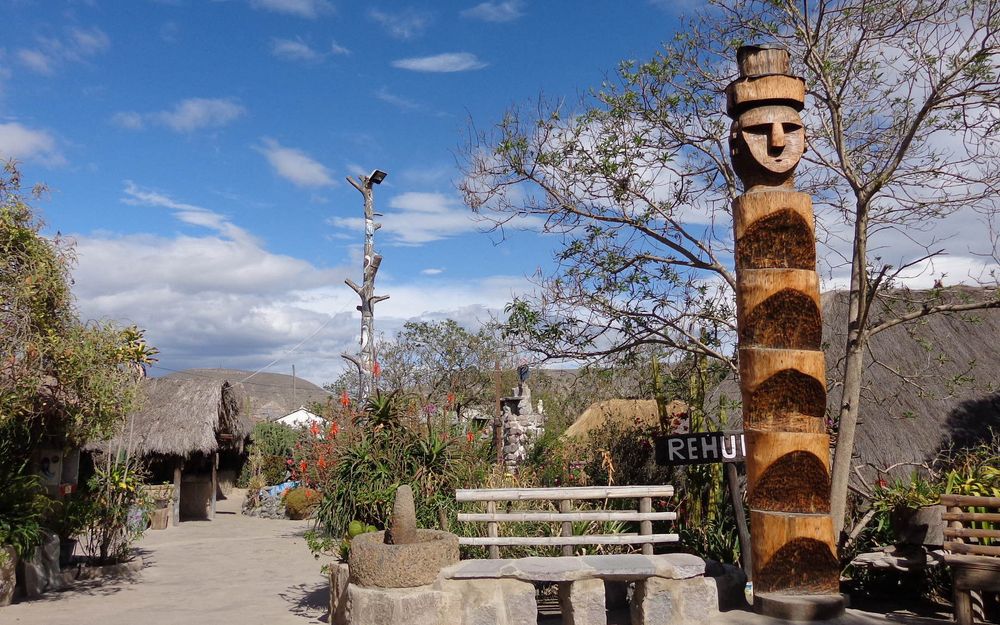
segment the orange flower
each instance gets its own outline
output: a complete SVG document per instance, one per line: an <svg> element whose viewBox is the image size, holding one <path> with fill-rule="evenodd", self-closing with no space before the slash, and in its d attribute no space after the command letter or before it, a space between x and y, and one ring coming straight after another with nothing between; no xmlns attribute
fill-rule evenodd
<svg viewBox="0 0 1000 625"><path fill-rule="evenodd" d="M299 467L299 468L301 472L305 472L308 466L305 460L304 460L300 462Z"/></svg>
<svg viewBox="0 0 1000 625"><path fill-rule="evenodd" d="M321 469L325 469L327 465L326 461L324 457L320 457L317 463L318 467Z"/></svg>
<svg viewBox="0 0 1000 625"><path fill-rule="evenodd" d="M330 432L332 436L336 436L339 432L339 424L335 422L330 426Z"/></svg>
<svg viewBox="0 0 1000 625"><path fill-rule="evenodd" d="M469 443L473 442L474 438L474 436L472 432L471 431L467 433L467 440Z"/></svg>
<svg viewBox="0 0 1000 625"><path fill-rule="evenodd" d="M348 394L346 388L342 393L340 400L340 402L345 408L349 406L351 402Z"/></svg>
<svg viewBox="0 0 1000 625"><path fill-rule="evenodd" d="M310 425L310 431L313 436L318 436L320 431L320 429L318 423L314 422L313 421Z"/></svg>

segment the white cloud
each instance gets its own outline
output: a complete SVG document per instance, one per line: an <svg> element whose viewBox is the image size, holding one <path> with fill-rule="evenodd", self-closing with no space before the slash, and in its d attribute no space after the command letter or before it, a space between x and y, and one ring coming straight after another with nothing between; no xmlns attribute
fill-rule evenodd
<svg viewBox="0 0 1000 625"><path fill-rule="evenodd" d="M332 186L334 182L328 169L323 165L305 153L300 150L283 146L273 139L264 137L261 145L255 149L264 155L277 174L282 177L301 187L319 187Z"/></svg>
<svg viewBox="0 0 1000 625"><path fill-rule="evenodd" d="M311 19L315 19L321 15L333 12L333 5L325 0L251 0L251 6L255 8L269 11Z"/></svg>
<svg viewBox="0 0 1000 625"><path fill-rule="evenodd" d="M190 98L177 103L173 109L150 114L151 118L177 132L190 132L203 128L224 126L247 114L245 108L231 99Z"/></svg>
<svg viewBox="0 0 1000 625"><path fill-rule="evenodd" d="M331 40L330 52L335 55L348 55L352 52L349 49L339 44L338 44L336 40Z"/></svg>
<svg viewBox="0 0 1000 625"><path fill-rule="evenodd" d="M30 49L19 49L16 53L19 62L32 71L42 74L52 74L54 70L53 66L54 60L40 50Z"/></svg>
<svg viewBox="0 0 1000 625"><path fill-rule="evenodd" d="M393 67L414 71L427 72L438 72L442 73L468 71L484 68L487 64L479 60L474 54L466 52L459 52L455 53L446 53L430 56L399 59L392 62Z"/></svg>
<svg viewBox="0 0 1000 625"><path fill-rule="evenodd" d="M414 110L420 107L416 102L397 95L389 91L387 87L383 86L377 90L374 94L376 98L397 108L403 110Z"/></svg>
<svg viewBox="0 0 1000 625"><path fill-rule="evenodd" d="M391 12L386 12L372 8L369 12L369 17L381 25L392 37L403 40L411 39L421 35L430 23L431 19L429 14L416 11L411 9L407 10L395 10Z"/></svg>
<svg viewBox="0 0 1000 625"><path fill-rule="evenodd" d="M401 245L419 245L463 234L480 231L479 223L474 214L455 197L439 193L427 192L406 192L392 198L388 203L389 209L380 220L383 226L382 231L390 236L392 242ZM329 222L336 227L361 231L364 225L363 219L355 217L333 217ZM542 222L536 218L519 218L508 225L512 227L540 227Z"/></svg>
<svg viewBox="0 0 1000 625"><path fill-rule="evenodd" d="M48 166L57 166L65 164L66 160L58 148L57 141L49 131L32 129L15 122L0 124L0 160L13 159L36 161Z"/></svg>
<svg viewBox="0 0 1000 625"><path fill-rule="evenodd" d="M461 11L461 16L469 18L489 22L507 22L515 20L523 15L522 7L524 3L518 0L508 0L500 2L484 2L470 8Z"/></svg>
<svg viewBox="0 0 1000 625"><path fill-rule="evenodd" d="M304 260L267 251L259 240L217 212L126 181L122 199L131 206L168 209L182 222L206 228L206 232L169 237L148 234L118 235L75 235L78 264L74 271L75 291L84 318L109 318L146 327L149 341L160 349L160 364L167 369L225 366L253 371L278 358L278 362L270 371L288 372L293 363L299 375L316 383L332 382L346 366L337 354L357 351L359 321L356 295L341 284L344 278L357 272L357 267L319 268ZM495 276L465 281L435 279L429 282L380 280L379 292L390 293L391 299L379 305L377 332L390 337L409 319L455 319L471 329L499 312L512 295L531 287L523 277Z"/></svg>
<svg viewBox="0 0 1000 625"><path fill-rule="evenodd" d="M445 270L442 268L427 268L420 271L421 275L433 276L442 274Z"/></svg>
<svg viewBox="0 0 1000 625"><path fill-rule="evenodd" d="M291 40L287 39L276 38L272 40L271 51L275 57L286 60L311 61L317 61L322 59L322 55L300 39Z"/></svg>
<svg viewBox="0 0 1000 625"><path fill-rule="evenodd" d="M142 114L132 111L122 111L114 114L111 119L112 123L122 128L129 130L140 130L144 128L145 124Z"/></svg>
<svg viewBox="0 0 1000 625"><path fill-rule="evenodd" d="M98 27L86 28L74 27L65 32L64 37L37 37L35 47L17 49L16 56L18 61L28 69L37 73L49 75L54 73L59 66L66 63L83 63L110 48L110 38Z"/></svg>

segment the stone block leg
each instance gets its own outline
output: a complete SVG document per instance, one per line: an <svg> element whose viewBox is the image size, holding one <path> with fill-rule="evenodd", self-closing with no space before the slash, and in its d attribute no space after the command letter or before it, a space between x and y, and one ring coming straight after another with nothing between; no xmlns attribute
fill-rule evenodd
<svg viewBox="0 0 1000 625"><path fill-rule="evenodd" d="M603 579L587 579L559 584L559 593L564 625L607 625L607 611L605 601L605 587Z"/></svg>
<svg viewBox="0 0 1000 625"><path fill-rule="evenodd" d="M333 625L347 625L347 588L349 580L349 568L347 563L332 563L330 566L330 593L329 622Z"/></svg>
<svg viewBox="0 0 1000 625"><path fill-rule="evenodd" d="M701 577L679 580L653 577L636 582L630 608L632 625L710 625L718 615L718 596L713 580Z"/></svg>

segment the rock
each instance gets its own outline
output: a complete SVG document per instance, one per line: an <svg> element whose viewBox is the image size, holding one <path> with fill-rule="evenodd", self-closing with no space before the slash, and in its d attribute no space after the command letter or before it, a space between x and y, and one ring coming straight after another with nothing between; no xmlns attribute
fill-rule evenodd
<svg viewBox="0 0 1000 625"><path fill-rule="evenodd" d="M396 490L390 522L389 530L386 535L387 544L403 545L417 542L415 508L412 490L409 485L401 485Z"/></svg>
<svg viewBox="0 0 1000 625"><path fill-rule="evenodd" d="M348 623L347 618L347 607L348 603L347 594L349 579L349 568L347 563L343 562L333 562L330 565L330 601L328 621L332 625L345 625Z"/></svg>
<svg viewBox="0 0 1000 625"><path fill-rule="evenodd" d="M349 560L350 580L352 584L368 587L399 588L422 586L433 583L441 569L459 561L458 536L447 532L420 529L416 531L417 542L406 544L385 544L385 532L375 532L362 534L352 539Z"/></svg>
<svg viewBox="0 0 1000 625"><path fill-rule="evenodd" d="M534 585L530 583L512 580L450 580L444 579L436 582L435 587L453 595L461 608L462 625L518 625L537 622L537 608Z"/></svg>
<svg viewBox="0 0 1000 625"><path fill-rule="evenodd" d="M563 623L570 625L607 625L607 611L605 601L605 590L604 581L600 579L587 579L573 582L562 583L559 587L559 595L563 618Z"/></svg>
<svg viewBox="0 0 1000 625"><path fill-rule="evenodd" d="M28 598L36 598L49 589L61 589L62 585L60 576L59 557L59 537L46 531L42 545L35 548L30 558L20 561L22 590L24 595Z"/></svg>
<svg viewBox="0 0 1000 625"><path fill-rule="evenodd" d="M709 578L699 577L679 580L652 577L644 581L636 582L631 608L631 623L638 625L708 625L714 622L719 613L718 602L714 582Z"/></svg>
<svg viewBox="0 0 1000 625"><path fill-rule="evenodd" d="M0 608L10 604L13 598L16 581L16 573L17 557L16 552L13 547L7 546L0 546Z"/></svg>
<svg viewBox="0 0 1000 625"><path fill-rule="evenodd" d="M411 588L363 588L352 583L347 586L347 600L346 621L352 625L386 625L400 623L411 625L462 625L460 608L455 603L455 596L426 586Z"/></svg>

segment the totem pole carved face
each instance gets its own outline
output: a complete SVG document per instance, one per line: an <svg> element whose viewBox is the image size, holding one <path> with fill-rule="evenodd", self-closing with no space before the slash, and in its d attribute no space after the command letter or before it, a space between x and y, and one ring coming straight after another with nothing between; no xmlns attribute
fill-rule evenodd
<svg viewBox="0 0 1000 625"><path fill-rule="evenodd" d="M734 163L741 178L763 182L780 183L787 180L799 162L806 148L804 127L798 112L790 106L778 105L766 105L745 110L732 124L731 146Z"/></svg>

